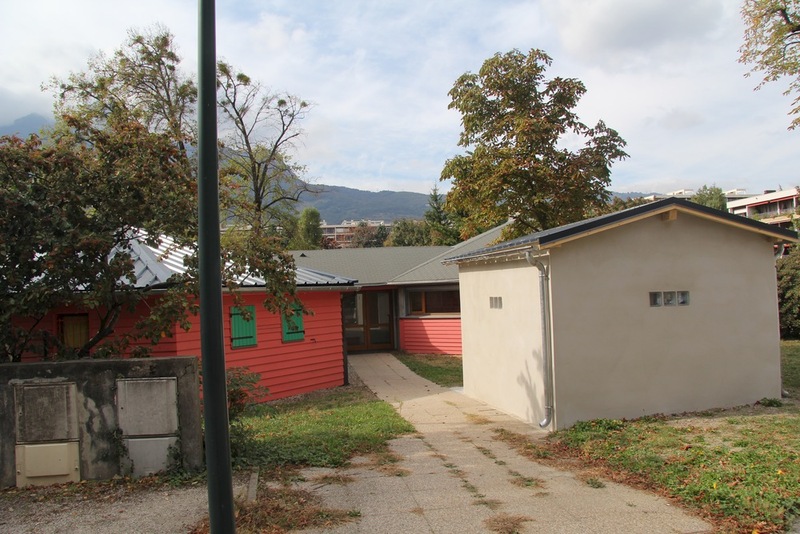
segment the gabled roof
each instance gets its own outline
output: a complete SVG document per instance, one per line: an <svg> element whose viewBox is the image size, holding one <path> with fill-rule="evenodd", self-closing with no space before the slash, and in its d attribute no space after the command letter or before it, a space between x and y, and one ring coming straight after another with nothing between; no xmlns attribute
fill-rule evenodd
<svg viewBox="0 0 800 534"><path fill-rule="evenodd" d="M528 249L545 250L578 239L646 218L662 214L682 212L760 234L779 242L798 242L798 236L796 232L711 208L686 200L672 197L617 212L588 219L535 233L478 250L462 254L450 255L443 261L448 264L457 263L492 256L502 256L515 251Z"/></svg>
<svg viewBox="0 0 800 534"><path fill-rule="evenodd" d="M177 274L184 274L187 270L183 260L192 253L189 249L177 246L171 238L161 237L159 246L154 248L139 241L132 241L132 257L134 261L134 271L137 281L136 286L142 288L168 284L171 276ZM332 274L311 268L297 267L295 276L297 288L302 288L335 286L352 286L358 280ZM253 288L266 286L265 279L253 276L243 276L236 280L239 286Z"/></svg>

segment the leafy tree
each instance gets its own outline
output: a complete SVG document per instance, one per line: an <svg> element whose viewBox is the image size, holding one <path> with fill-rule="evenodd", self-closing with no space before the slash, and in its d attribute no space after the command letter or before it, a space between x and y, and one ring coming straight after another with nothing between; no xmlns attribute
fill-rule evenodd
<svg viewBox="0 0 800 534"><path fill-rule="evenodd" d="M778 259L777 264L777 275L781 338L800 339L800 247L794 246L788 255Z"/></svg>
<svg viewBox="0 0 800 534"><path fill-rule="evenodd" d="M224 62L218 62L219 107L227 120L224 125L229 126L225 135L221 173L223 186L221 194L226 212L231 213L236 224L245 226L255 233L261 233L280 225L288 213L293 213L293 203L297 202L302 194L313 189L297 177L304 172L303 167L292 163L291 156L295 143L302 134L299 124L306 116L310 104L294 96L271 94L259 83Z"/></svg>
<svg viewBox="0 0 800 534"><path fill-rule="evenodd" d="M301 213L299 219L290 247L296 250L311 249L320 249L323 245L323 234L321 226L321 217L319 211L313 207L306 207Z"/></svg>
<svg viewBox="0 0 800 534"><path fill-rule="evenodd" d="M351 247L356 248L373 248L382 247L388 237L389 233L388 229L382 224L378 226L369 226L366 221L361 221L354 230L352 239L350 243Z"/></svg>
<svg viewBox="0 0 800 534"><path fill-rule="evenodd" d="M6 243L35 242L38 237L53 234L49 248L33 255L37 261L27 264L25 278L3 289L6 295L42 286L34 283L48 277L58 288L46 287L58 300L24 296L34 311L7 306L8 314L26 313L32 318L26 335L3 341L7 353L16 359L20 344L33 343L35 322L69 293L81 295L76 304L103 314L100 328L77 354L83 357L111 333L122 309L132 306L144 292L133 290L133 276L128 270L133 236L154 244L162 234L191 249L196 246L196 176L192 145L195 138L196 85L180 70L180 58L168 29L158 27L148 32L130 31L126 43L111 56L98 55L90 59L87 70L49 84L55 93L58 122L47 145L20 147L9 141L2 146L20 163L4 170L17 184L2 189L9 205L49 206L39 188L27 185L26 179L40 184L54 179L62 182L47 185L55 192L63 192L65 218L40 216L41 226L30 226L31 235L8 236ZM288 145L269 141L270 131L284 131L293 114L307 106L290 98L277 101L278 115L267 115L259 94L245 75L231 75L228 86L222 70L220 90L220 104L234 126L222 159L226 185L255 184L251 190L261 201L256 208L251 195L222 195L228 208L247 219L223 240L223 282L236 296L237 282L253 275L266 280L264 307L289 314L295 300L294 261L283 249L279 213L293 214L293 210L280 204L281 190L264 185L276 169L299 169L289 163ZM164 293L140 325L151 333L142 333L155 343L181 315L194 310L196 260L194 256L187 259L187 275ZM228 170L246 161L259 171L254 175ZM72 275L69 261L95 270ZM11 260L0 275L14 281ZM53 261L57 252L68 256L63 265ZM263 211L264 202L276 209ZM289 133L279 139L294 139Z"/></svg>
<svg viewBox="0 0 800 534"><path fill-rule="evenodd" d="M430 234L430 244L451 246L457 244L460 236L457 222L459 218L456 214L448 213L444 196L440 194L438 189L435 185L429 196L428 204L429 208L424 215Z"/></svg>
<svg viewBox="0 0 800 534"><path fill-rule="evenodd" d="M752 69L748 75L758 71L763 72L763 78L756 88L760 88L769 82L776 81L784 77L790 78L789 85L784 94L788 96L796 93L789 114L795 116L788 128L793 129L800 125L800 59L800 0L745 0L741 12L745 24L744 41L739 50L741 63L752 64Z"/></svg>
<svg viewBox="0 0 800 534"><path fill-rule="evenodd" d="M431 236L428 225L423 221L417 221L403 218L396 221L392 224L392 228L383 246L391 247L394 246L427 246L431 244Z"/></svg>
<svg viewBox="0 0 800 534"><path fill-rule="evenodd" d="M613 213L652 202L650 200L646 200L642 197L633 197L625 199L615 196L600 209L594 209L587 212L587 217L593 217Z"/></svg>
<svg viewBox="0 0 800 534"><path fill-rule="evenodd" d="M0 346L3 361L19 361L24 353L35 352L43 356L86 357L93 348L103 353L120 350L135 338L159 339L176 320L182 320L192 303L191 292L175 290L191 287L185 279L174 277L174 286L137 289L131 251L138 242L156 245L161 234L185 236L194 223L194 183L186 180L181 153L167 135L149 132L137 122L121 123L115 118L102 129L70 119L71 135L61 135L45 145L35 135L26 140L10 137L0 138L0 258ZM40 323L51 309L73 305L94 312L100 324L83 346L72 350L55 337L43 333ZM122 311L132 309L155 289L169 289L159 306L126 337L117 337L113 343L103 342L114 330Z"/></svg>
<svg viewBox="0 0 800 534"><path fill-rule="evenodd" d="M249 273L266 280L268 285L264 304L267 309L289 315L300 302L296 299L294 284L294 260L285 250L287 238L285 231L288 227L296 226L294 205L303 193L313 190L297 176L303 172L303 167L292 163L291 156L295 143L302 134L299 124L306 115L310 104L292 95L278 95L267 92L263 86L225 62L217 64L218 78L218 104L229 128L224 136L221 171L221 199L223 212L229 213L237 231L225 233L222 244L239 276ZM234 278L229 276L226 283L235 288Z"/></svg>
<svg viewBox="0 0 800 534"><path fill-rule="evenodd" d="M183 74L180 67L180 57L175 46L173 35L164 26L156 26L151 30L140 32L129 30L126 43L108 58L102 52L89 59L87 71L71 74L65 81L53 78L49 85L56 95L56 118L76 116L100 129L110 121L140 123L147 131L164 134L172 139L180 151L181 162L186 173L192 173L192 164L188 152L190 144L196 137L195 109L197 89L192 79Z"/></svg>
<svg viewBox="0 0 800 534"><path fill-rule="evenodd" d="M624 140L601 121L591 128L580 122L574 110L586 89L579 80L568 78L545 79L545 71L553 61L544 51L533 49L526 55L516 50L486 60L478 74L466 73L457 80L449 93L451 100L449 108L458 110L462 116L462 131L458 144L469 151L447 160L441 175L441 180L453 180L453 186L447 197L447 205L451 210L465 213L461 235L471 235L476 227L492 227L513 217L513 222L503 231L505 239L583 219L590 209L602 209L609 199L610 169L613 162L626 157ZM577 142L583 142L582 148L570 149Z"/></svg>
<svg viewBox="0 0 800 534"><path fill-rule="evenodd" d="M710 187L705 185L703 185L690 199L692 202L722 211L727 211L727 198L721 188L714 185Z"/></svg>

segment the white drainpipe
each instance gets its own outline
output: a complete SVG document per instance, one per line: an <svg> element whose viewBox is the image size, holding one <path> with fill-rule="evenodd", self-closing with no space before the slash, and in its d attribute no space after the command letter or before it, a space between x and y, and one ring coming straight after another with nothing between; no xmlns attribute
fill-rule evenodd
<svg viewBox="0 0 800 534"><path fill-rule="evenodd" d="M541 428L549 426L552 421L554 405L553 392L553 377L551 327L549 285L549 268L538 257L534 257L529 250L524 254L528 263L539 270L539 279L542 331L542 365L544 376L545 418L538 423Z"/></svg>

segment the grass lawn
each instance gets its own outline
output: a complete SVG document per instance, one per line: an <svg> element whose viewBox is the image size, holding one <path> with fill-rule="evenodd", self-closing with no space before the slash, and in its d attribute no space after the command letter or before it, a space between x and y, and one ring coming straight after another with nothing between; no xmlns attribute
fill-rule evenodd
<svg viewBox="0 0 800 534"><path fill-rule="evenodd" d="M399 435L414 431L413 426L398 415L390 405L376 398L368 389L361 387L347 387L317 392L284 401L252 406L236 424L232 431L232 449L237 462L258 465L265 468L288 466L336 467L345 463L354 455L381 452L385 450L387 441Z"/></svg>
<svg viewBox="0 0 800 534"><path fill-rule="evenodd" d="M461 356L457 356L426 354L412 354L400 352L395 352L394 356L415 373L439 385L446 387L459 387L463 386L462 362Z"/></svg>

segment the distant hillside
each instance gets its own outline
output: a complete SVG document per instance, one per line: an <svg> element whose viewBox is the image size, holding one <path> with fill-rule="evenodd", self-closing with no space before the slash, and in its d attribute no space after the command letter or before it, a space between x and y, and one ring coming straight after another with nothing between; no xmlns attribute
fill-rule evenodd
<svg viewBox="0 0 800 534"><path fill-rule="evenodd" d="M321 218L330 224L337 224L345 220L356 219L383 220L388 223L402 218L417 219L422 219L428 207L428 195L419 193L386 191L372 192L339 186L320 185L324 191L316 195L304 195L298 208L299 211L308 206L314 207L320 212Z"/></svg>
<svg viewBox="0 0 800 534"><path fill-rule="evenodd" d="M613 192L612 190L611 195L619 198L623 200L628 200L632 198L638 198L650 196L658 193L651 192L649 193L631 192L625 193Z"/></svg>
<svg viewBox="0 0 800 534"><path fill-rule="evenodd" d="M298 207L298 212L308 206L314 207L320 212L321 218L330 224L338 224L345 220L383 220L388 223L403 218L421 220L428 209L429 195L419 193L386 191L372 192L339 186L331 186L321 185L323 192L315 196L304 194ZM612 196L616 196L624 200L631 198L646 196L654 193L640 193L636 192L626 193L611 192Z"/></svg>
<svg viewBox="0 0 800 534"><path fill-rule="evenodd" d="M0 136L7 135L16 135L20 137L26 137L33 133L39 133L42 128L52 126L54 123L53 119L37 114L30 114L18 119L11 124L0 126Z"/></svg>

